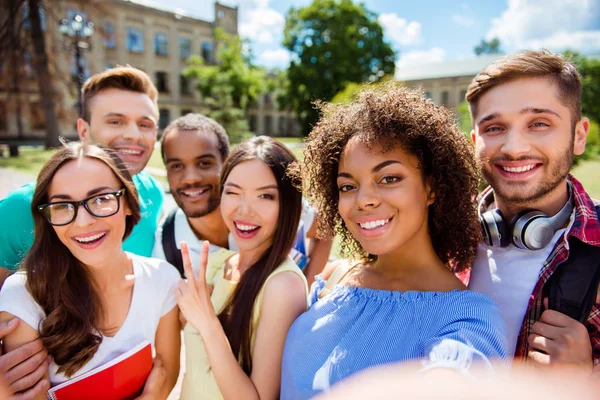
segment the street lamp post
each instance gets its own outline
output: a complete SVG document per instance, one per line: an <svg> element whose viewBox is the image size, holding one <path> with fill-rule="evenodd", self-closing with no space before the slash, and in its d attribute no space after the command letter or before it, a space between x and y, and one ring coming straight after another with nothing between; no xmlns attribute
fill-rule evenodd
<svg viewBox="0 0 600 400"><path fill-rule="evenodd" d="M63 44L67 49L72 50L75 57L76 73L76 77L78 89L77 91L78 101L77 103L79 115L82 118L83 114L81 95L82 87L85 79L84 72L84 68L82 64L82 53L91 49L90 44L86 41L94 34L94 25L91 21L86 21L83 16L79 14L75 14L71 19L62 19L60 22L60 30L64 40Z"/></svg>

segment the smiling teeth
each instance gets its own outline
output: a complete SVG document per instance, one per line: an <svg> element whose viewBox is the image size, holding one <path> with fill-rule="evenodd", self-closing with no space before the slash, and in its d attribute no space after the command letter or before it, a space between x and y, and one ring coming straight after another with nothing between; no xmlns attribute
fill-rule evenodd
<svg viewBox="0 0 600 400"><path fill-rule="evenodd" d="M236 227L241 231L250 231L254 230L258 228L258 226L246 225L236 224Z"/></svg>
<svg viewBox="0 0 600 400"><path fill-rule="evenodd" d="M502 169L508 172L519 173L526 172L534 168L536 166L534 165L527 165L529 166L515 167L504 167L503 165Z"/></svg>
<svg viewBox="0 0 600 400"><path fill-rule="evenodd" d="M99 239L103 237L107 233L102 233L96 235L83 238L75 238L75 240L81 243L88 243Z"/></svg>
<svg viewBox="0 0 600 400"><path fill-rule="evenodd" d="M121 153L125 154L138 155L142 154L142 152L137 150L123 149L119 149L118 152Z"/></svg>
<svg viewBox="0 0 600 400"><path fill-rule="evenodd" d="M182 191L183 194L190 197L198 196L204 192L204 189L198 189L200 190L195 190L191 191L187 190Z"/></svg>
<svg viewBox="0 0 600 400"><path fill-rule="evenodd" d="M371 221L364 223L358 223L361 228L370 230L382 226L386 224L391 220L389 219L385 220L379 220Z"/></svg>

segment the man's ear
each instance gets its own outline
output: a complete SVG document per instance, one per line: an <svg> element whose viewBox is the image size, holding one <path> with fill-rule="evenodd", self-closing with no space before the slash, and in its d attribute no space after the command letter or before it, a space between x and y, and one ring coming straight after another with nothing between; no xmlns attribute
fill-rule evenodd
<svg viewBox="0 0 600 400"><path fill-rule="evenodd" d="M92 143L91 139L90 126L84 119L78 117L77 122L77 130L79 138L82 142Z"/></svg>
<svg viewBox="0 0 600 400"><path fill-rule="evenodd" d="M476 136L474 128L470 133L471 139L474 145L476 142Z"/></svg>
<svg viewBox="0 0 600 400"><path fill-rule="evenodd" d="M590 122L588 118L582 118L575 126L573 151L574 155L579 155L584 154L587 137L589 132Z"/></svg>

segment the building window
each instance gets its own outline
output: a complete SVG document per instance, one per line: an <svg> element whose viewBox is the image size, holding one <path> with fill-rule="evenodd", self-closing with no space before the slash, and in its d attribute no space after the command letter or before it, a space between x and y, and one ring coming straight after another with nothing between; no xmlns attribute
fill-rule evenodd
<svg viewBox="0 0 600 400"><path fill-rule="evenodd" d="M163 129L167 127L170 122L170 110L166 109L160 109L159 112L159 129Z"/></svg>
<svg viewBox="0 0 600 400"><path fill-rule="evenodd" d="M23 20L22 24L23 28L27 29L31 29L31 22L29 10L29 5L27 1L22 2L22 6ZM42 31L46 31L47 27L46 26L46 12L44 6L40 4L38 11L40 20L40 23ZM70 15L68 14L69 22L71 19L73 14ZM76 10L68 9L68 13Z"/></svg>
<svg viewBox="0 0 600 400"><path fill-rule="evenodd" d="M203 42L201 52L202 52L202 56L206 63L212 63L213 61L213 44L209 42Z"/></svg>
<svg viewBox="0 0 600 400"><path fill-rule="evenodd" d="M449 92L447 91L443 91L441 95L441 105L447 106L449 102Z"/></svg>
<svg viewBox="0 0 600 400"><path fill-rule="evenodd" d="M251 131L254 133L258 132L257 131L257 119L256 115L252 115L250 116L249 127L250 131Z"/></svg>
<svg viewBox="0 0 600 400"><path fill-rule="evenodd" d="M466 90L462 90L460 93L460 98L459 100L462 104L462 102L466 101L466 92L467 92Z"/></svg>
<svg viewBox="0 0 600 400"><path fill-rule="evenodd" d="M163 71L158 71L160 72L156 72L156 86L157 90L161 93L167 93L169 92L168 81L168 77L167 73Z"/></svg>
<svg viewBox="0 0 600 400"><path fill-rule="evenodd" d="M163 33L156 33L154 37L154 49L155 55L162 56L167 56L168 54L168 38L167 34Z"/></svg>
<svg viewBox="0 0 600 400"><path fill-rule="evenodd" d="M143 36L142 31L136 28L127 28L127 51L134 53L143 53Z"/></svg>
<svg viewBox="0 0 600 400"><path fill-rule="evenodd" d="M219 19L220 19L224 18L225 14L224 11L220 10L221 11L218 11L217 15Z"/></svg>
<svg viewBox="0 0 600 400"><path fill-rule="evenodd" d="M188 38L183 38L183 37L179 39L180 58L183 60L187 60L190 56L191 54L191 40Z"/></svg>
<svg viewBox="0 0 600 400"><path fill-rule="evenodd" d="M278 120L278 130L277 134L280 136L288 136L287 132L286 131L286 126L285 122L286 118L282 116L280 116Z"/></svg>
<svg viewBox="0 0 600 400"><path fill-rule="evenodd" d="M189 79L183 75L180 75L180 93L183 95L189 95L191 94L190 85Z"/></svg>
<svg viewBox="0 0 600 400"><path fill-rule="evenodd" d="M264 129L264 134L270 136L272 135L272 118L270 115L266 115L268 116L265 116L264 121L265 126Z"/></svg>
<svg viewBox="0 0 600 400"><path fill-rule="evenodd" d="M114 26L110 23L106 23L105 22L103 31L104 41L105 48L110 49L114 49L116 46L115 33Z"/></svg>
<svg viewBox="0 0 600 400"><path fill-rule="evenodd" d="M430 99L432 98L431 93L432 92L426 91L425 93L425 97L429 99Z"/></svg>
<svg viewBox="0 0 600 400"><path fill-rule="evenodd" d="M38 130L45 128L45 120L43 110L39 102L31 102L30 105L30 119L31 129Z"/></svg>
<svg viewBox="0 0 600 400"><path fill-rule="evenodd" d="M189 109L182 109L181 114L181 116L187 115L188 114L193 113L193 110Z"/></svg>

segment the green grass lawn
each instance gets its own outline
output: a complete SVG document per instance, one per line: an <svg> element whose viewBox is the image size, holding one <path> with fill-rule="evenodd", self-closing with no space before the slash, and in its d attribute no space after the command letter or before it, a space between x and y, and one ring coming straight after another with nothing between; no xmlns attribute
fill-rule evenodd
<svg viewBox="0 0 600 400"><path fill-rule="evenodd" d="M600 199L600 157L596 158L597 159L582 161L572 170L572 174L581 182L590 196L596 199Z"/></svg>

